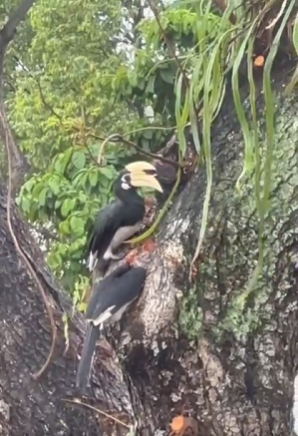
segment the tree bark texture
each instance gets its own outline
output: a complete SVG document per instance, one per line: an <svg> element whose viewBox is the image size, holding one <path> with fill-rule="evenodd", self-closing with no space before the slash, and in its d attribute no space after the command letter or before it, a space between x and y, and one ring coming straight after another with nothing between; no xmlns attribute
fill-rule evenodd
<svg viewBox="0 0 298 436"><path fill-rule="evenodd" d="M235 183L241 171L243 162L243 140L231 101L226 103L212 133L213 165L213 188L206 239L196 266L197 274L190 284L187 279L189 266L199 234L206 183L205 171L200 167L178 194L155 238L156 246L154 252L140 252L137 262L148 267L148 277L143 295L134 312L132 321L124 320L120 329L114 329L107 338L117 351L117 355L103 339L99 346L92 383L92 391L83 399L74 388L77 354L80 350L84 325L79 315L72 319L70 345L64 357L65 341L61 319L63 311L71 312L70 303L58 288L44 264L40 250L34 244L27 227L13 209L13 228L22 247L38 274L53 307L58 328L58 339L54 358L46 371L37 382L31 376L44 362L50 347L50 326L39 291L15 250L7 224L5 193L0 197L0 287L1 291L0 336L1 344L0 359L0 433L6 435L82 435L111 434L113 430L127 435L128 429L105 418L84 406L67 403L63 399L79 398L95 407L107 411L127 424L138 423L138 433L145 436L166 434L172 417L181 413L198 419L199 435L257 436L290 434L294 376L296 368L297 316L296 294L298 271L297 211L298 199L297 183L298 105L297 94L285 100L281 95L284 77L275 80L277 109L271 205L263 235L265 245L263 271L256 290L241 311L243 293L257 264L258 252L258 219L255 208L255 196L252 183L245 179L240 191L235 190ZM260 137L265 141L264 106L260 96L258 103Z"/></svg>
<svg viewBox="0 0 298 436"><path fill-rule="evenodd" d="M206 173L200 167L177 197L161 227L156 239L156 246L153 253L140 253L136 262L146 266L149 275L142 300L138 304L134 321L124 325L125 330L117 341L116 347L123 350L123 364L139 396L142 411L139 425L145 429L165 431L172 417L179 414L191 415L198 419L200 432L205 435L288 435L290 431L295 367L295 326L297 315L295 297L298 270L296 222L298 218L297 122L298 106L297 94L286 100L281 94L285 77L275 80L275 91L277 95L276 133L275 137L271 203L263 235L264 246L263 269L256 288L245 305L243 297L257 265L259 247L258 238L258 218L255 205L255 194L252 181L254 174L242 181L240 192L234 188L243 166L243 138L233 111L233 102L227 102L215 124L212 137L213 153L213 188L206 239L196 266L197 275L191 284L187 279L190 263L199 234L206 186ZM266 139L263 100L261 93L258 100L259 126L261 148ZM244 107L250 107L247 100Z"/></svg>

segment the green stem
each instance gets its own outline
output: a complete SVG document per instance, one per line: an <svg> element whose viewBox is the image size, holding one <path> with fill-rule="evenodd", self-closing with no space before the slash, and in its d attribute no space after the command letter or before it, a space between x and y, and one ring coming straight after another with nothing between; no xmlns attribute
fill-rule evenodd
<svg viewBox="0 0 298 436"><path fill-rule="evenodd" d="M179 167L177 174L176 180L171 192L164 205L160 211L156 219L150 228L140 235L125 242L126 243L132 244L134 245L139 243L142 242L153 234L156 230L159 224L165 215L178 188L181 180L181 170Z"/></svg>

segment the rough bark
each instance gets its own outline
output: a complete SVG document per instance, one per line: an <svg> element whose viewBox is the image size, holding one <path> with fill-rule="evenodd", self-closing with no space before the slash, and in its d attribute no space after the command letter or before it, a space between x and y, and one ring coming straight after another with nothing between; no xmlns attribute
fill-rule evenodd
<svg viewBox="0 0 298 436"><path fill-rule="evenodd" d="M55 354L48 370L37 381L32 377L43 365L48 355L51 341L51 329L42 299L35 282L31 278L26 267L22 264L11 238L7 223L6 202L1 187L0 206L0 286L1 290L0 325L1 350L0 357L0 434L7 435L96 435L100 431L101 425L93 412L64 401L75 397L74 385L77 363L77 349L80 329L84 328L79 318L75 317L70 338L70 346L65 355L66 344L63 328L62 316L64 311L70 314L71 308L70 303L56 286L44 263L42 253L30 236L28 229L14 208L13 211L13 228L23 251L34 267L51 303L58 328L58 340L56 344ZM108 394L95 388L96 398L105 400L104 409L109 396L117 398L114 392L113 384L109 387L105 380L103 387L109 389ZM105 377L103 371L99 378Z"/></svg>
<svg viewBox="0 0 298 436"><path fill-rule="evenodd" d="M243 165L243 140L231 101L226 103L213 130L213 169L214 179L207 237L197 265L198 275L190 285L187 280L189 265L199 233L207 177L202 167L197 171L176 199L156 238L156 246L153 253L140 253L137 261L148 268L149 274L143 297L139 304L133 321L125 324L121 335L117 334L116 347L124 353L124 366L139 397L139 426L153 431L166 430L173 415L183 413L197 417L203 435L286 435L290 434L294 375L295 371L297 306L296 301L298 261L297 255L298 247L296 224L298 217L297 123L298 105L297 94L288 99L282 97L283 84L287 80L283 72L283 77L275 76L275 90L278 95L271 204L263 236L265 246L263 271L255 289L243 306L243 296L257 264L258 254L258 218L255 207L255 196L252 181L244 180L240 194L234 187ZM258 102L260 137L265 142L264 106L261 94Z"/></svg>
<svg viewBox="0 0 298 436"><path fill-rule="evenodd" d="M229 306L244 288L256 264L258 244L253 190L250 184L244 185L241 194L235 191L235 182L241 170L243 155L242 138L236 117L232 112L233 103L228 101L213 129L214 183L207 238L197 265L198 275L191 285L186 280L189 264L199 232L206 182L204 170L199 169L177 196L156 237L155 253L141 253L137 261L147 265L149 276L143 296L131 324L124 320L120 333L115 329L109 339L117 349L118 358L102 341L97 361L92 393L82 400L121 419L128 424L138 423L139 433L146 436L166 431L172 415L184 413L199 419L201 435L289 435L293 377L295 369L297 308L295 292L297 288L297 236L295 232L297 217L297 127L298 99L296 95L285 101L279 92L273 188L271 211L266 220L264 270L258 289L239 322L238 310ZM58 329L58 338L54 358L46 371L37 382L31 377L45 361L50 347L50 325L38 288L20 259L12 241L7 222L5 192L0 187L0 283L1 295L0 318L0 433L4 435L83 435L110 434L115 424L83 406L64 402L80 395L74 388L78 349L81 345L84 325L80 317L76 316L71 323L70 347L64 357L65 345L62 318L63 310L70 312L70 303L57 286L45 266L41 252L29 235L28 229L14 207L12 224L23 250L35 269L52 304ZM259 100L260 130L264 136L263 105ZM284 78L275 81L276 90L282 91ZM122 434L127 434L127 428L117 424L117 430Z"/></svg>

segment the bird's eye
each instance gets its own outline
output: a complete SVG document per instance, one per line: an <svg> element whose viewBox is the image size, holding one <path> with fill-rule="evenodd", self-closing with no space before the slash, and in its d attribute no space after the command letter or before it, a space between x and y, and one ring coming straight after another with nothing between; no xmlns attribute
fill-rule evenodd
<svg viewBox="0 0 298 436"><path fill-rule="evenodd" d="M131 188L130 179L130 178L129 174L124 174L121 178L121 188L125 190L127 190Z"/></svg>

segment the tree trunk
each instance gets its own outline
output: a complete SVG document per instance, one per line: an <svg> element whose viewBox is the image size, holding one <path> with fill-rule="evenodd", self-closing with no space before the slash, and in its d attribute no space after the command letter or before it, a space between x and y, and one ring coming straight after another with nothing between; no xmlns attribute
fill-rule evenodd
<svg viewBox="0 0 298 436"><path fill-rule="evenodd" d="M11 212L12 216L12 227L22 251L33 267L52 307L58 331L54 355L49 366L37 381L33 377L40 369L48 357L51 343L51 327L38 286L32 278L25 263L20 260L20 256L14 245L8 225L6 209L6 193L0 186L0 284L1 294L0 317L0 339L1 343L0 360L0 434L4 436L79 435L97 435L103 432L109 433L110 420L102 419L98 420L96 412L81 405L77 405L70 401L78 397L74 387L77 367L77 349L83 335L85 327L80 317L76 315L71 322L70 345L66 350L65 325L62 320L63 313L71 313L71 303L56 285L44 262L42 253L30 234L28 226L24 223L13 205ZM115 413L125 414L126 408L130 412L130 401L125 383L118 379L120 373L114 370L112 374L108 372L107 364L103 367L100 362L97 385L94 389L96 400L95 406L103 410L109 408Z"/></svg>
<svg viewBox="0 0 298 436"><path fill-rule="evenodd" d="M190 285L187 280L189 266L199 234L206 184L206 173L200 168L177 198L157 236L157 246L152 255L144 254L150 274L135 323L126 328L132 332L132 338L125 338L127 356L125 367L138 391L151 429L166 430L173 416L183 414L195 417L199 424L199 435L289 435L292 428L293 387L295 371L296 345L298 258L297 222L298 218L298 165L297 152L298 136L297 129L298 93L285 100L281 94L286 78L283 72L283 77L275 77L275 90L278 94L271 203L263 234L264 248L264 264L256 288L244 305L244 294L256 268L258 257L258 219L255 206L255 195L252 182L244 180L241 192L235 190L235 183L241 172L243 163L242 135L235 118L232 101L227 102L213 131L213 190L206 239L196 266L197 275ZM266 140L263 101L259 98L258 107L261 144ZM142 346L132 341L143 327Z"/></svg>
<svg viewBox="0 0 298 436"><path fill-rule="evenodd" d="M285 100L281 96L285 79L283 71L283 78L275 77L275 89L279 92L271 203L263 238L265 243L263 272L258 283L258 289L251 296L241 312L241 297L256 266L258 257L258 224L252 182L245 181L240 192L235 189L235 183L242 169L243 157L243 141L231 100L227 102L213 130L213 190L206 239L196 266L197 275L190 285L187 280L190 261L198 238L206 186L205 172L200 168L178 194L156 237L154 253L142 252L136 261L148 267L148 277L144 293L135 313L135 319L128 324L124 319L120 333L114 329L109 339L117 349L120 362L102 341L93 379L93 392L83 401L108 412L127 424L137 423L141 435L164 434L173 416L183 414L195 417L199 425L198 435L280 435L290 435L295 357L297 312L296 297L298 270L296 225L298 200L297 179L297 128L298 94ZM49 352L51 331L40 292L17 254L7 225L6 204L3 192L0 198L0 280L2 292L0 322L1 356L0 365L0 429L2 435L80 435L111 434L114 423L84 406L63 401L81 396L74 388L78 349L85 326L78 315L72 320L70 346L64 358L65 342L62 319L63 310L70 312L70 303L58 289L44 264L40 250L34 244L27 227L13 208L13 227L23 251L34 267L54 308L58 332L55 355L48 368L37 382L31 376L40 369ZM259 126L263 136L265 131L263 102L258 101ZM128 429L122 424L117 424L117 430L125 435Z"/></svg>

